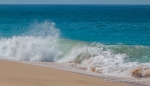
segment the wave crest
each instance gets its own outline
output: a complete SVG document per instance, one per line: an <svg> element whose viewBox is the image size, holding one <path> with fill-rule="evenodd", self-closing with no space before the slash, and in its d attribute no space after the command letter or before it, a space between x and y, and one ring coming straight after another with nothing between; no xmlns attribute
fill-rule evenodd
<svg viewBox="0 0 150 86"><path fill-rule="evenodd" d="M14 36L10 38L4 38L0 39L0 58L12 60L18 60L37 61L52 62L63 63L67 62L67 63L71 62L72 63L77 63L81 69L87 69L93 71L99 72L104 74L111 75L117 74L123 71L128 71L137 66L146 63L140 63L136 61L142 59L143 59L143 57L140 56L145 56L144 60L145 61L149 60L148 56L150 55L149 52L150 48L148 47L137 46L119 45L105 45L98 43L89 43L85 42L66 39L61 38L60 35L61 34L58 28L55 27L55 23L54 23L46 21L41 23L36 22L28 27L31 29L25 34L27 35L19 36ZM126 73L125 77L128 74ZM147 51L145 52L142 51ZM136 60L133 59L138 59Z"/></svg>

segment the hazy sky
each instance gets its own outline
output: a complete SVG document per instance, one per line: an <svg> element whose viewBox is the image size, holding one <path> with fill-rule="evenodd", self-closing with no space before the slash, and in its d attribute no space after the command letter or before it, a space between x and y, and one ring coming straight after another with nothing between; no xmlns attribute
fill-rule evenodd
<svg viewBox="0 0 150 86"><path fill-rule="evenodd" d="M150 5L150 0L0 0L0 4L146 4Z"/></svg>

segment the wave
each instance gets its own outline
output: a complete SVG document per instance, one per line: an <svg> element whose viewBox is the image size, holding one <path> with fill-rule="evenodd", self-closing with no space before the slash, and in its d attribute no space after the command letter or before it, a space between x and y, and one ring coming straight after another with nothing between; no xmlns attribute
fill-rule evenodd
<svg viewBox="0 0 150 86"><path fill-rule="evenodd" d="M145 66L150 67L150 48L149 46L131 45L124 45L120 44L116 45L106 45L99 43L91 43L80 41L72 40L61 38L61 33L58 28L55 27L55 23L46 21L42 23L35 23L30 26L30 30L25 34L21 36L15 36L8 38L1 38L0 41L0 58L4 59L15 60L39 61L47 62L66 63L64 62L75 63L80 64L80 67L94 71L101 71L101 73L109 75L114 75L114 73L117 73L122 71L131 70L135 67L141 65Z"/></svg>

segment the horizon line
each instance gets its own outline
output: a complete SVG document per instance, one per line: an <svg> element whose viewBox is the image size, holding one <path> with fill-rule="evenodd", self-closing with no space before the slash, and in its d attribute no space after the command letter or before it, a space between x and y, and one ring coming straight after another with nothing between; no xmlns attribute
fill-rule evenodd
<svg viewBox="0 0 150 86"><path fill-rule="evenodd" d="M1 5L150 5L150 4L85 4L87 3L83 4L82 3L80 4L69 4L71 3L67 4L59 4L61 3L57 4L50 4L44 3L42 4L38 3L32 4L34 3L25 3L27 4L21 3L16 3L18 4L13 3L9 4L11 3L6 4L2 4L4 3L0 4Z"/></svg>

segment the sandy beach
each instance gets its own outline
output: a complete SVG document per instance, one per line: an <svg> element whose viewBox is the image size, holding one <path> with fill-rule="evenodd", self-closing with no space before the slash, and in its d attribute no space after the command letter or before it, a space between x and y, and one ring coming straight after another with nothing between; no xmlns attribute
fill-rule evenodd
<svg viewBox="0 0 150 86"><path fill-rule="evenodd" d="M68 2L54 0L56 4L52 4L52 0L47 1L41 0L38 4L38 0L29 0L20 1L10 0L4 0L0 2L0 86L150 86L150 17L150 3L143 4L137 0L130 1L126 0L126 2L122 0L115 1L102 0L97 1L93 0L90 2L83 0ZM105 1L105 4L101 4Z"/></svg>
<svg viewBox="0 0 150 86"><path fill-rule="evenodd" d="M0 60L0 86L129 86L129 84L124 84L120 83L110 82L105 83L104 80L104 79L91 76L74 73L66 71L59 70L45 67L38 66L26 64L14 62L2 60Z"/></svg>

